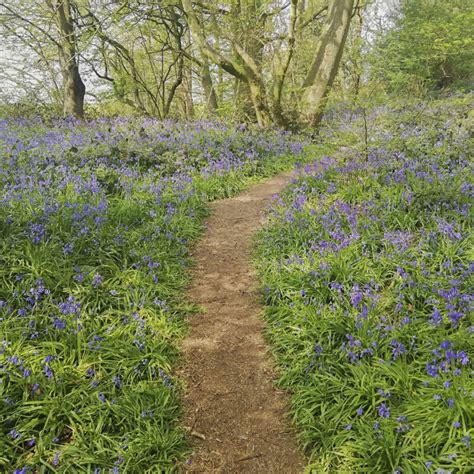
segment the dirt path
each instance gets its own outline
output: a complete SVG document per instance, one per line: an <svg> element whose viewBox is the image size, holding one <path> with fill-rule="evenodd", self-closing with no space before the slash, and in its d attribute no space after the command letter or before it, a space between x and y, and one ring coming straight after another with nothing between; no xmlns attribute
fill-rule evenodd
<svg viewBox="0 0 474 474"><path fill-rule="evenodd" d="M296 445L295 434L286 415L287 403L286 395L276 390L273 385L274 374L272 362L262 335L261 307L258 301L256 278L251 269L250 250L253 235L262 222L264 209L268 206L272 196L280 191L292 179L289 173L270 179L233 198L214 202L205 235L193 252L197 265L189 295L191 300L205 309L204 313L193 316L190 321L191 334L183 343L184 367L181 372L188 386L185 396L185 424L193 430L194 451L186 468L187 472L258 473L301 473L305 467L304 458Z"/></svg>

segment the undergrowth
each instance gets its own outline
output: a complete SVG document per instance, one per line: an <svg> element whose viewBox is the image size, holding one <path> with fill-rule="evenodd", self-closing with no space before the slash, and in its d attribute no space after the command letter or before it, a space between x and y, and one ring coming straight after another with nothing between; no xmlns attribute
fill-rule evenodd
<svg viewBox="0 0 474 474"><path fill-rule="evenodd" d="M349 121L347 115L327 129L326 136L333 140L341 139L345 146L330 156L320 157L322 163L310 167L274 202L267 227L259 234L257 262L261 278L268 337L282 372L280 384L292 392L291 407L303 443L311 457L311 472L372 473L471 472L474 395L472 373L473 255L472 209L474 190L472 175L472 95L404 108L379 108ZM367 142L363 139L368 120L370 131Z"/></svg>
<svg viewBox="0 0 474 474"><path fill-rule="evenodd" d="M239 130L208 122L184 124L143 119L120 119L89 122L60 121L48 126L40 121L1 121L0 131L0 472L49 472L159 472L172 470L187 453L185 434L178 424L180 384L171 373L178 354L178 343L186 328L185 316L193 310L183 297L190 264L187 251L200 234L208 200L232 195L256 179L292 167L297 160L304 159L301 141L287 134L269 131Z"/></svg>

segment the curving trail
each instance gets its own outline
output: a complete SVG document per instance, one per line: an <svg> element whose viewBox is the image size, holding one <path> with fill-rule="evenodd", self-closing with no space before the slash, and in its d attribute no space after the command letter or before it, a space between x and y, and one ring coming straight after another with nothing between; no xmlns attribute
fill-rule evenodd
<svg viewBox="0 0 474 474"><path fill-rule="evenodd" d="M256 289L257 283L251 267L250 254L253 235L263 221L263 212L270 202L273 195L279 192L291 180L292 174L288 173L271 178L233 198L217 201L211 204L212 214L208 222L206 233L193 252L196 266L188 296L192 301L204 308L204 313L193 316L190 321L191 333L183 343L184 365L180 374L186 382L187 388L184 401L185 424L190 430L193 443L193 453L184 468L186 472L259 473L301 473L305 468L304 458L296 443L295 435L287 415L287 397L273 386L274 373L272 361L262 335L263 324L259 299Z"/></svg>

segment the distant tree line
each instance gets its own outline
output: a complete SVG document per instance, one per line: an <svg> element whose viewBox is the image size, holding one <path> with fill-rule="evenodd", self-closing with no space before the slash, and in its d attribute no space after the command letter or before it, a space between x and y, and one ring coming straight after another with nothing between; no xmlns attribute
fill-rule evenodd
<svg viewBox="0 0 474 474"><path fill-rule="evenodd" d="M356 95L368 67L375 79L394 89L431 86L444 87L472 73L472 36L466 28L472 25L472 7L468 0L401 0L395 7L393 25L389 32L379 28L374 34L378 45L367 55L367 41L362 32L377 27L366 12L378 1L349 0L146 0L0 0L0 28L3 42L0 77L14 88L26 92L29 99L62 105L62 115L83 118L85 97L90 96L92 102L114 113L134 113L163 119L171 116L190 119L195 116L222 117L285 128L312 128L318 125L339 71L346 84Z"/></svg>

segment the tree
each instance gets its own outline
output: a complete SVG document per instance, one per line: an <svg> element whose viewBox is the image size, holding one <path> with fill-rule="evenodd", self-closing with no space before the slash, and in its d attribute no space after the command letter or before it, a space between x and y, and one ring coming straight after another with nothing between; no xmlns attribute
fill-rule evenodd
<svg viewBox="0 0 474 474"><path fill-rule="evenodd" d="M63 115L83 118L84 114L84 99L86 88L79 72L79 58L78 53L77 40L74 27L72 11L72 4L70 0L52 0L47 2L50 8L55 14L56 23L59 34L59 38L58 45L60 62L63 79Z"/></svg>
<svg viewBox="0 0 474 474"><path fill-rule="evenodd" d="M336 76L354 10L354 0L330 0L329 6L316 9L306 7L304 1L292 0L288 3L255 1L244 3L245 9L240 2L231 3L231 8L226 9L221 4L217 7L233 26L232 31L214 28L208 35L196 12L203 4L193 4L192 0L182 0L182 5L187 17L192 36L205 56L211 61L246 86L253 105L257 122L261 126L267 126L273 123L285 128L289 126L288 118L283 110L282 103L287 75L295 55L299 48L298 40L306 27L321 18L321 14L326 11L326 19L316 47L316 55L303 83L297 93L303 104L299 119L300 124L314 127L318 124L323 112L327 97ZM230 45L227 52L218 49L209 41L209 37L221 37ZM265 65L263 58L263 52L271 48L275 51L272 58L275 65L270 75L268 72L268 58ZM204 4L205 9L212 9L210 5ZM277 29L277 34L266 33ZM280 26L286 23L286 31ZM289 8L289 14L283 13ZM245 27L239 27L238 21Z"/></svg>
<svg viewBox="0 0 474 474"><path fill-rule="evenodd" d="M263 127L275 125L286 129L317 125L324 109L327 97L335 79L354 10L354 0L225 0L218 2L207 0L164 0L159 2L83 0L0 0L0 20L9 37L36 51L54 85L58 69L62 74L62 85L54 86L61 91L64 114L82 117L86 90L81 75L89 79L96 75L91 94L98 100L107 100L112 109L117 101L130 107L134 113L165 118L171 115L189 119L205 110L210 117L219 113L237 120L255 122ZM22 77L37 75L36 71L23 71Z"/></svg>
<svg viewBox="0 0 474 474"><path fill-rule="evenodd" d="M327 97L332 86L338 70L344 47L348 33L354 6L354 0L330 0L326 21L317 46L314 61L302 86L303 92L302 97L303 101L303 114L306 123L315 128L319 123L323 114Z"/></svg>
<svg viewBox="0 0 474 474"><path fill-rule="evenodd" d="M26 72L31 79L37 76L44 80L48 78L56 90L60 92L64 115L82 117L84 112L84 103L85 87L79 72L79 51L74 22L74 14L77 9L73 0L48 0L44 1L30 0L19 2L5 0L0 2L0 12L1 26L5 39L15 42L17 46L30 51L32 54L26 66ZM11 71L16 69L20 74L23 65L20 60L15 66L10 63L7 68ZM59 63L62 76L62 87L56 83L57 66Z"/></svg>
<svg viewBox="0 0 474 474"><path fill-rule="evenodd" d="M129 1L123 4L105 4L89 0L82 18L83 25L90 35L91 51L87 61L95 75L112 86L112 96L141 114L153 116L163 119L170 115L173 103L180 99L185 116L192 116L192 81L191 68L192 58L187 26L181 11L172 3L168 2L158 5L149 6L137 1Z"/></svg>
<svg viewBox="0 0 474 474"><path fill-rule="evenodd" d="M474 26L474 3L470 0L401 0L395 16L393 29L379 33L372 59L372 78L384 84L389 92L424 93L428 90L442 89L464 81L471 82L474 75L474 39L472 33Z"/></svg>

